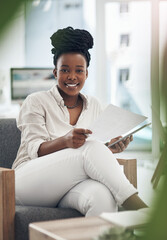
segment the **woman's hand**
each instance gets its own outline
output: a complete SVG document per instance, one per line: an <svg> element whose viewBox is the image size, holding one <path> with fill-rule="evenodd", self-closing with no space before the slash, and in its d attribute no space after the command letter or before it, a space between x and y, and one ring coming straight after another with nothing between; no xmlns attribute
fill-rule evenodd
<svg viewBox="0 0 167 240"><path fill-rule="evenodd" d="M77 128L75 128L69 132L64 136L64 140L65 140L66 147L71 148L78 148L82 146L85 142L88 136L88 134L89 134L93 133L89 130L87 129Z"/></svg>
<svg viewBox="0 0 167 240"><path fill-rule="evenodd" d="M76 129L73 129L65 135L63 136L50 141L43 142L40 146L38 152L38 156L40 157L66 148L78 148L82 146L85 142L88 135L92 133L91 131L87 129L75 128Z"/></svg>
<svg viewBox="0 0 167 240"><path fill-rule="evenodd" d="M115 144L111 147L109 149L114 153L119 153L125 150L131 141L133 141L133 137L131 134L130 137L128 137L122 141L119 142ZM111 141L106 145L109 145L118 140L122 137L120 136L118 137L117 137L113 139L111 139Z"/></svg>

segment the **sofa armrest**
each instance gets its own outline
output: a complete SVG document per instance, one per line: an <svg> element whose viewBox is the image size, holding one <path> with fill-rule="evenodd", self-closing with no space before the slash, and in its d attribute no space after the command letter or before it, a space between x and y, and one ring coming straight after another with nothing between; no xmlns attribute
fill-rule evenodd
<svg viewBox="0 0 167 240"><path fill-rule="evenodd" d="M14 226L15 208L15 183L14 170L9 169L5 168L0 168L0 240L14 240Z"/></svg>
<svg viewBox="0 0 167 240"><path fill-rule="evenodd" d="M137 160L135 159L121 159L117 158L117 160L119 163L119 164L123 166L124 172L125 175L130 182L131 183L133 184L136 189L137 187Z"/></svg>

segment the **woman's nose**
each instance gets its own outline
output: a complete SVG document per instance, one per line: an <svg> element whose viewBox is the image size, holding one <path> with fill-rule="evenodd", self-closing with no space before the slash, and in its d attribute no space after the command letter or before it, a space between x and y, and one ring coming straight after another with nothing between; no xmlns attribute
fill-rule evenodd
<svg viewBox="0 0 167 240"><path fill-rule="evenodd" d="M74 72L70 72L72 73L69 73L68 78L68 80L75 80L76 78L76 74Z"/></svg>

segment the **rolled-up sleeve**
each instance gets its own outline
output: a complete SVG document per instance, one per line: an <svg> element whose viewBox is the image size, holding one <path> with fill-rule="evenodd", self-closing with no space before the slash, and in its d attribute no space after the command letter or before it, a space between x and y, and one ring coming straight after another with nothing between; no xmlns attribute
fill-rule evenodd
<svg viewBox="0 0 167 240"><path fill-rule="evenodd" d="M22 143L30 159L33 159L38 157L38 151L40 146L43 142L51 140L50 139L50 137L46 127L46 121L45 110L41 104L36 100L38 99L34 99L33 96L28 96L21 107L19 116L17 120L17 125L21 132L21 135Z"/></svg>

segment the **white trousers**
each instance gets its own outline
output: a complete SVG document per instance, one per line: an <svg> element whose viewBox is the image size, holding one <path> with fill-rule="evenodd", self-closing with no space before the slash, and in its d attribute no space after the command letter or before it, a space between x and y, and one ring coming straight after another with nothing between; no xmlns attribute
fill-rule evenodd
<svg viewBox="0 0 167 240"><path fill-rule="evenodd" d="M15 173L16 197L16 202L20 204L27 205L49 206L50 207L56 206L76 209L86 216L95 216L100 214L105 211L110 212L117 211L117 205L120 205L129 197L137 192L133 185L128 181L116 159L110 150L102 143L95 141L87 140L83 146L77 149L73 149L69 148L29 161L16 169Z"/></svg>

